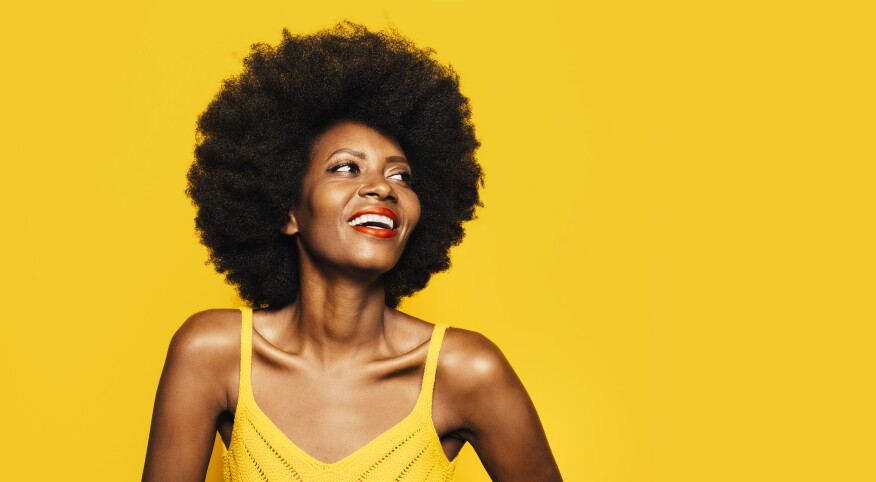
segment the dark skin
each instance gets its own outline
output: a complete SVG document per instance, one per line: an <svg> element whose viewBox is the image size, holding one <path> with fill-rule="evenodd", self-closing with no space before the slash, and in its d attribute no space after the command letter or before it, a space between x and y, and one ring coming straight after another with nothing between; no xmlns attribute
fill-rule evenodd
<svg viewBox="0 0 876 482"><path fill-rule="evenodd" d="M420 202L408 183L411 170L398 143L363 124L342 121L326 130L313 146L310 165L303 182L301 200L292 210L283 232L297 239L302 287L296 302L277 310L256 310L253 316L252 384L257 405L289 439L317 460L332 463L356 451L411 413L418 394L433 325L386 306L381 275L394 266L420 217ZM523 385L500 350L482 334L454 327L447 330L440 352L433 398L433 421L445 454L451 461L468 441L473 447L494 481L562 481L536 410ZM241 315L239 310L209 310L190 316L173 337L158 388L143 475L143 481L195 481L204 479L217 430L228 447L238 395ZM399 217L395 236L385 239L353 228L347 223L356 211L375 206L391 209Z"/></svg>

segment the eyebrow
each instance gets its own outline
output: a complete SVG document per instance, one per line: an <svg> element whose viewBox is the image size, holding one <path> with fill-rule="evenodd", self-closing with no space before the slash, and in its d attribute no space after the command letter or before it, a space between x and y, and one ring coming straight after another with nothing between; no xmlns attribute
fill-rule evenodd
<svg viewBox="0 0 876 482"><path fill-rule="evenodd" d="M367 155L363 152L347 148L341 148L331 153L327 158L327 160L330 159L339 153L346 153L354 156L360 159L365 160L367 159ZM409 164L408 160L402 156L387 156L386 160L392 162L397 162L402 163Z"/></svg>
<svg viewBox="0 0 876 482"><path fill-rule="evenodd" d="M360 151L356 151L348 148L341 148L331 153L327 158L327 160L330 159L339 153L347 153L363 160L367 159L367 157L364 153Z"/></svg>

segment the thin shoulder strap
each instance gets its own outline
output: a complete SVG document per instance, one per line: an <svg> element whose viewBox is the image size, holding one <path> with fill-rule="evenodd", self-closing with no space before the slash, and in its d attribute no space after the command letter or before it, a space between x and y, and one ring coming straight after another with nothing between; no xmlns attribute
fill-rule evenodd
<svg viewBox="0 0 876 482"><path fill-rule="evenodd" d="M248 307L239 307L242 315L241 334L240 376L238 402L238 404L243 395L251 396L251 368L252 346L252 309Z"/></svg>
<svg viewBox="0 0 876 482"><path fill-rule="evenodd" d="M424 402L431 407L439 354L445 332L450 326L446 324L435 324L428 348L423 379L421 393Z"/></svg>

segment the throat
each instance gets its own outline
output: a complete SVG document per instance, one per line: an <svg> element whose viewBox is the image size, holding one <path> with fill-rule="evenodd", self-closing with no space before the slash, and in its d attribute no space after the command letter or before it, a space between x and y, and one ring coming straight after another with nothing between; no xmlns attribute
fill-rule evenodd
<svg viewBox="0 0 876 482"><path fill-rule="evenodd" d="M302 354L307 352L326 363L330 363L332 359L347 359L352 356L372 353L386 343L385 325L390 313L385 304L382 290L375 296L350 296L350 292L315 292L302 290L296 302L291 325L301 343L300 350Z"/></svg>

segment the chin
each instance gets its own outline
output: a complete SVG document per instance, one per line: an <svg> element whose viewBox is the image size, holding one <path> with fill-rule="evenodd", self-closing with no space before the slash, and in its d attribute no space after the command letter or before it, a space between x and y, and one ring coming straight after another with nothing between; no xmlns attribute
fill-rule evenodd
<svg viewBox="0 0 876 482"><path fill-rule="evenodd" d="M365 245L350 243L348 246L352 249L344 263L355 269L360 269L364 271L382 273L387 272L393 268L399 260L401 253L397 245L393 246L388 245L376 247L369 243Z"/></svg>
<svg viewBox="0 0 876 482"><path fill-rule="evenodd" d="M365 259L353 261L348 265L351 269L372 275L382 275L388 272L394 268L397 260L379 260L371 258L369 259Z"/></svg>

